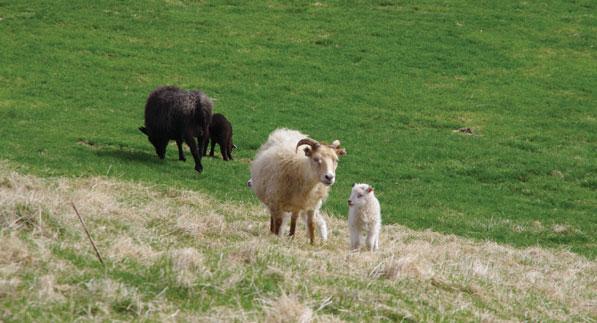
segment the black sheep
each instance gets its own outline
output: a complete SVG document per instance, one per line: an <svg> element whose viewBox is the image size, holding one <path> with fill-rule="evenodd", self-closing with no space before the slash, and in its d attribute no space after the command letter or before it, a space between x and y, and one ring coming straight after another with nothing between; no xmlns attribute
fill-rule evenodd
<svg viewBox="0 0 597 323"><path fill-rule="evenodd" d="M156 152L160 159L164 159L167 145L170 140L176 140L180 160L185 161L182 145L183 139L189 147L195 162L195 170L200 173L203 169L201 158L202 152L207 143L209 131L209 125L211 121L213 104L209 97L200 91L186 91L173 86L157 87L148 97L145 108L145 126L138 129L148 136L148 138L155 148ZM194 139L198 137L198 144Z"/></svg>
<svg viewBox="0 0 597 323"><path fill-rule="evenodd" d="M222 156L225 161L233 159L231 154L233 147L236 148L233 144L232 137L232 124L221 114L217 113L213 115L212 121L209 128L209 133L211 141L211 145L210 156L213 157L214 155L214 147L217 142L220 146L220 149ZM205 156L207 152L207 145L205 145L204 152Z"/></svg>

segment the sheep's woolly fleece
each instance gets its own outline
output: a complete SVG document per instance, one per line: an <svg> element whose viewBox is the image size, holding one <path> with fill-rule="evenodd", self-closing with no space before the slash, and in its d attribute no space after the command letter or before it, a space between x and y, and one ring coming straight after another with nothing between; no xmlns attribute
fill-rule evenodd
<svg viewBox="0 0 597 323"><path fill-rule="evenodd" d="M0 320L31 320L31 313L44 313L47 320L70 320L81 319L108 320L137 319L195 321L230 320L279 322L284 321L327 321L388 319L490 321L517 320L544 321L597 321L597 262L569 252L535 247L521 249L489 242L467 240L456 236L411 230L399 225L387 225L383 228L381 248L378 252L349 252L346 220L329 217L330 237L328 243L309 246L303 226L294 240L269 235L267 213L258 204L223 203L200 193L98 178L41 178L23 175L0 162ZM70 202L75 203L85 220L106 263L106 268L100 267L71 207ZM120 274L125 272L147 280L141 284ZM176 290L185 290L191 297L179 297ZM146 286L166 286L155 291ZM218 295L229 302L218 301Z"/></svg>

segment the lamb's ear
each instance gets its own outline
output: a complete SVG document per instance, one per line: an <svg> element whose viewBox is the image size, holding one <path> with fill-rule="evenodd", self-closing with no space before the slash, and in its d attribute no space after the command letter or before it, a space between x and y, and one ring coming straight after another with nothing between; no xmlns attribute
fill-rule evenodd
<svg viewBox="0 0 597 323"><path fill-rule="evenodd" d="M337 147L341 146L340 145L340 141L338 140L334 140L332 144L332 146Z"/></svg>
<svg viewBox="0 0 597 323"><path fill-rule="evenodd" d="M347 153L346 149L342 148L336 148L335 150L337 155L339 156L343 156L347 154Z"/></svg>
<svg viewBox="0 0 597 323"><path fill-rule="evenodd" d="M357 184L355 183L353 183L352 186L353 187Z"/></svg>
<svg viewBox="0 0 597 323"><path fill-rule="evenodd" d="M148 135L147 129L146 128L142 126L142 127L137 128L143 133L146 135Z"/></svg>
<svg viewBox="0 0 597 323"><path fill-rule="evenodd" d="M312 151L310 147L305 147L304 150L305 154L307 157L311 157L312 153Z"/></svg>
<svg viewBox="0 0 597 323"><path fill-rule="evenodd" d="M374 190L372 186L369 186L367 189L367 193L370 193L374 191L372 190Z"/></svg>

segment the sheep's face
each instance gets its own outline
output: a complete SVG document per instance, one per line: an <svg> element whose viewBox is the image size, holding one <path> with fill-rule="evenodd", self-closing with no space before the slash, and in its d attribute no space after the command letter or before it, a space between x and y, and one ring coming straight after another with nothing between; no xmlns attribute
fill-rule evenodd
<svg viewBox="0 0 597 323"><path fill-rule="evenodd" d="M168 141L160 140L162 139L157 139L150 137L148 137L150 142L152 143L155 149L156 153L160 159L164 159L165 157L166 148L168 143Z"/></svg>
<svg viewBox="0 0 597 323"><path fill-rule="evenodd" d="M311 166L318 175L319 181L325 185L329 186L335 184L335 175L337 166L339 161L339 157L346 154L346 150L339 147L341 143L337 140L331 145L321 144L308 146L304 150L306 156L310 158Z"/></svg>
<svg viewBox="0 0 597 323"><path fill-rule="evenodd" d="M349 207L359 207L365 204L368 199L373 194L373 189L370 185L366 184L360 184L354 183L352 189L351 194L348 200Z"/></svg>
<svg viewBox="0 0 597 323"><path fill-rule="evenodd" d="M165 157L165 153L167 145L169 140L168 139L160 138L151 135L151 133L144 127L139 127L139 130L147 136L150 143L154 146L156 153L160 159L164 159Z"/></svg>

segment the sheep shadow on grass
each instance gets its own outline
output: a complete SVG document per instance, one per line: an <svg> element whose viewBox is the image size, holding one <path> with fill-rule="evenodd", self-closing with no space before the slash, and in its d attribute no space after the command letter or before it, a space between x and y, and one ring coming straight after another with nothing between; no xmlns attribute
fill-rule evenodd
<svg viewBox="0 0 597 323"><path fill-rule="evenodd" d="M159 165L164 164L164 161L159 159L153 151L154 150L149 150L141 149L120 143L100 143L90 140L80 140L76 143L89 150L98 157L105 158L104 157L118 159L124 161L142 163L148 165Z"/></svg>
<svg viewBox="0 0 597 323"><path fill-rule="evenodd" d="M103 157L108 157L118 159L125 161L138 162L149 165L159 165L164 163L164 160L160 160L155 154L151 154L147 152L135 151L120 150L112 148L102 149L94 152L96 156Z"/></svg>

